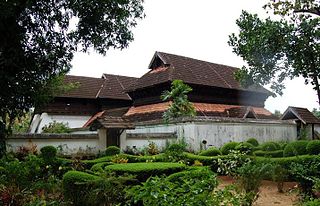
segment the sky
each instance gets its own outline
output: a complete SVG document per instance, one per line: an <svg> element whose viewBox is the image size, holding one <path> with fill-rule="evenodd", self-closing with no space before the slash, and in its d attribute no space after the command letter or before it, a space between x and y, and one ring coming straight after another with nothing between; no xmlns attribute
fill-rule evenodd
<svg viewBox="0 0 320 206"><path fill-rule="evenodd" d="M109 50L105 56L100 55L92 51L89 53L76 53L72 63L71 75L97 77L101 77L102 73L106 73L137 77L141 76L148 71L148 66L156 50L160 51L185 56L210 62L232 66L240 68L244 65L243 60L232 52L232 48L228 44L228 36L232 33L238 33L238 28L236 22L243 10L258 14L262 19L269 16L262 7L266 2L266 0L225 0L221 1L215 0L145 0L144 5L146 17L138 22L138 25L133 29L134 41L130 43L128 48L121 50ZM285 81L286 88L283 92L283 96L279 96L275 98L269 97L265 103L265 108L272 112L279 110L283 113L288 106L306 107L310 110L320 107L317 101L316 93L310 85L305 85L302 78Z"/></svg>

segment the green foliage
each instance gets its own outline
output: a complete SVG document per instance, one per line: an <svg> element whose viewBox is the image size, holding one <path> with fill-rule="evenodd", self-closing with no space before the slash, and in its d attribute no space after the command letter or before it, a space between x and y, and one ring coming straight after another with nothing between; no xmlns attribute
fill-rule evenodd
<svg viewBox="0 0 320 206"><path fill-rule="evenodd" d="M0 20L0 30L2 31L0 35L0 69L1 73L0 78L1 85L0 118L0 153L5 152L5 138L8 134L10 129L6 127L7 123L6 119L7 115L12 122L16 117L22 116L30 108L39 106L42 102L43 93L48 94L48 84L59 75L67 74L71 67L71 61L76 50L85 52L92 48L101 54L105 54L109 48L121 49L126 48L133 39L133 34L131 29L137 25L137 20L143 18L143 12L142 1L138 0L118 1L107 2L101 1L88 2L83 0L73 1L41 1L2 1L0 4L1 13Z"/></svg>
<svg viewBox="0 0 320 206"><path fill-rule="evenodd" d="M310 141L302 140L298 140L300 141L295 141L288 143L284 149L284 153L283 153L285 157L300 155L304 155L307 154L307 149L306 149L309 142Z"/></svg>
<svg viewBox="0 0 320 206"><path fill-rule="evenodd" d="M105 170L108 171L114 172L118 175L121 175L126 173L129 174L136 175L137 179L141 181L145 181L147 179L151 176L162 175L167 175L184 170L187 167L183 164L179 163L170 163L158 162L156 163L136 163L120 164L110 165L105 167Z"/></svg>
<svg viewBox="0 0 320 206"><path fill-rule="evenodd" d="M107 165L111 165L114 163L108 162L100 162L102 163L97 163L92 166L90 170L94 172L98 172L100 173L104 172L104 167L109 166Z"/></svg>
<svg viewBox="0 0 320 206"><path fill-rule="evenodd" d="M184 84L182 80L174 80L172 83L171 87L171 91L164 91L162 95L161 96L162 101L172 101L171 105L170 106L167 111L164 112L163 117L164 121L168 123L171 120L175 118L182 117L191 116L191 117L196 115L196 111L192 103L188 101L188 97L187 94L192 91L192 88L186 84Z"/></svg>
<svg viewBox="0 0 320 206"><path fill-rule="evenodd" d="M211 168L215 171L220 174L231 175L235 175L237 169L243 165L247 164L251 162L251 160L246 154L239 151L234 151L229 154L230 155L225 156L221 156L221 157L214 161L213 160L214 164L217 164L217 168Z"/></svg>
<svg viewBox="0 0 320 206"><path fill-rule="evenodd" d="M312 112L314 116L317 116L315 117L320 118L320 110L319 110L315 108L313 108Z"/></svg>
<svg viewBox="0 0 320 206"><path fill-rule="evenodd" d="M252 154L253 150L254 150L254 146L251 144L247 142L242 142L238 144L234 149L246 154Z"/></svg>
<svg viewBox="0 0 320 206"><path fill-rule="evenodd" d="M306 202L304 202L302 206L316 206L320 205L320 199L314 199L310 200Z"/></svg>
<svg viewBox="0 0 320 206"><path fill-rule="evenodd" d="M201 156L217 156L222 154L220 150L214 147L210 147L209 149L202 151L198 154Z"/></svg>
<svg viewBox="0 0 320 206"><path fill-rule="evenodd" d="M247 142L251 144L255 147L259 146L259 142L254 138L250 138L245 142Z"/></svg>
<svg viewBox="0 0 320 206"><path fill-rule="evenodd" d="M183 141L185 140L182 140L169 144L165 150L165 154L166 158L170 161L179 162L177 161L183 160L184 156L183 157L183 152L187 151L186 150L187 144Z"/></svg>
<svg viewBox="0 0 320 206"><path fill-rule="evenodd" d="M94 189L94 186L90 183L93 181L100 181L101 179L100 177L86 173L77 171L70 171L66 173L65 173L63 177L63 193L65 198L70 201L75 205L91 205L92 203L90 202L89 193L90 190Z"/></svg>
<svg viewBox="0 0 320 206"><path fill-rule="evenodd" d="M110 146L106 148L105 153L106 156L111 156L115 155L120 154L120 148L116 146Z"/></svg>
<svg viewBox="0 0 320 206"><path fill-rule="evenodd" d="M266 142L260 145L259 148L261 148L261 150L266 151L274 151L279 150L281 149L279 144L275 142L269 141L271 142Z"/></svg>
<svg viewBox="0 0 320 206"><path fill-rule="evenodd" d="M289 171L281 165L279 164L272 164L272 180L276 182L277 184L278 192L283 192L284 181L288 179Z"/></svg>
<svg viewBox="0 0 320 206"><path fill-rule="evenodd" d="M160 206L175 205L183 205L187 206L200 205L212 205L211 193L218 183L216 178L214 174L209 170L205 168L199 170L193 170L181 173L174 178L170 177L166 178L162 177L163 178L155 177L149 178L146 182L141 185L135 186L127 191L127 195L130 199L127 204L132 205Z"/></svg>
<svg viewBox="0 0 320 206"><path fill-rule="evenodd" d="M42 133L70 133L71 131L71 130L68 125L68 123L59 122L53 121L54 122L50 122L47 126L46 124L42 129Z"/></svg>
<svg viewBox="0 0 320 206"><path fill-rule="evenodd" d="M160 152L157 146L154 142L149 142L147 149L147 154L150 155L156 155L160 153Z"/></svg>
<svg viewBox="0 0 320 206"><path fill-rule="evenodd" d="M259 19L257 15L243 11L240 17L236 22L240 30L239 35L233 34L229 36L229 45L233 47L233 52L242 57L246 62L248 66L243 68L236 74L236 78L240 81L243 86L247 86L255 84L260 84L264 85L271 84L271 89L281 95L284 88L285 88L284 81L287 78L291 79L300 76L304 77L306 84L311 83L318 94L320 100L320 91L318 79L319 75L319 69L320 64L319 29L320 23L319 2L310 0L304 1L275 0L269 3L267 7L273 9L275 14L283 18L279 20L272 20L268 18L264 20ZM288 15L293 18L285 18ZM311 12L316 15L310 15ZM299 13L296 9L300 10Z"/></svg>
<svg viewBox="0 0 320 206"><path fill-rule="evenodd" d="M25 113L21 116L16 118L12 124L11 126L12 132L13 133L27 133L28 131L32 116L32 111L31 113L30 111Z"/></svg>
<svg viewBox="0 0 320 206"><path fill-rule="evenodd" d="M283 157L283 150L267 151L257 150L259 151L255 151L254 154L254 155L258 156L267 157Z"/></svg>
<svg viewBox="0 0 320 206"><path fill-rule="evenodd" d="M55 159L57 154L57 149L53 146L45 146L40 149L42 158L45 160L49 161Z"/></svg>
<svg viewBox="0 0 320 206"><path fill-rule="evenodd" d="M307 145L306 149L308 154L313 155L319 155L320 153L320 140L312 140L314 141L309 141L309 143Z"/></svg>
<svg viewBox="0 0 320 206"><path fill-rule="evenodd" d="M240 143L236 142L230 142L225 144L220 148L222 149L220 149L223 155L227 155L229 154L231 150L235 150L235 147Z"/></svg>

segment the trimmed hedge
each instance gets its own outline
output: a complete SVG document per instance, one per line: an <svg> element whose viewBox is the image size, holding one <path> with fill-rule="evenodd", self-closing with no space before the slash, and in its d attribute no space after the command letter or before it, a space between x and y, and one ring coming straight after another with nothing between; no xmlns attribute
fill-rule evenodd
<svg viewBox="0 0 320 206"><path fill-rule="evenodd" d="M110 165L105 167L105 170L108 171L114 172L118 175L122 175L126 173L136 175L137 179L141 181L145 181L151 176L169 175L173 173L179 172L187 168L185 164L175 163L162 162L158 162L156 163L136 163L120 164Z"/></svg>
<svg viewBox="0 0 320 206"><path fill-rule="evenodd" d="M100 163L94 164L91 168L90 170L94 172L104 172L104 168L109 165L111 165L114 163L110 162L102 162Z"/></svg>
<svg viewBox="0 0 320 206"><path fill-rule="evenodd" d="M42 156L44 160L51 160L56 158L57 153L57 149L53 146L45 146L40 149L41 155Z"/></svg>
<svg viewBox="0 0 320 206"><path fill-rule="evenodd" d="M247 142L242 142L238 144L234 149L239 151L241 152L245 152L247 154L252 154L253 150L254 150L254 146L251 144Z"/></svg>
<svg viewBox="0 0 320 206"><path fill-rule="evenodd" d="M255 138L250 138L245 142L247 142L251 144L255 147L256 147L260 144L259 143Z"/></svg>
<svg viewBox="0 0 320 206"><path fill-rule="evenodd" d="M88 193L93 188L90 182L98 181L102 179L101 178L97 176L89 174L84 172L76 171L70 171L66 173L65 173L62 180L63 186L63 193L66 200L70 201L75 205L92 205L92 201L91 203L89 196L88 198Z"/></svg>
<svg viewBox="0 0 320 206"><path fill-rule="evenodd" d="M235 147L240 143L236 142L230 142L225 144L220 148L220 149L223 155L225 155L229 154L231 150L235 150Z"/></svg>
<svg viewBox="0 0 320 206"><path fill-rule="evenodd" d="M307 149L306 149L309 142L310 141L304 140L297 140L299 141L295 141L288 143L284 149L284 155L282 156L287 157L299 155L303 155L307 154Z"/></svg>
<svg viewBox="0 0 320 206"><path fill-rule="evenodd" d="M260 145L259 148L264 151L273 151L280 150L281 148L281 147L278 143L270 141L268 142L266 142Z"/></svg>
<svg viewBox="0 0 320 206"><path fill-rule="evenodd" d="M222 154L220 150L214 147L210 147L209 149L202 151L198 154L201 156L217 156Z"/></svg>
<svg viewBox="0 0 320 206"><path fill-rule="evenodd" d="M105 153L106 156L111 156L115 155L120 154L120 148L116 146L110 146L106 148Z"/></svg>
<svg viewBox="0 0 320 206"><path fill-rule="evenodd" d="M308 154L313 155L319 155L320 153L320 140L311 140L313 141L309 141L309 143L307 145L306 149Z"/></svg>
<svg viewBox="0 0 320 206"><path fill-rule="evenodd" d="M254 155L258 156L267 157L283 157L283 150L270 151L266 151L258 150L259 151L255 151L254 154Z"/></svg>

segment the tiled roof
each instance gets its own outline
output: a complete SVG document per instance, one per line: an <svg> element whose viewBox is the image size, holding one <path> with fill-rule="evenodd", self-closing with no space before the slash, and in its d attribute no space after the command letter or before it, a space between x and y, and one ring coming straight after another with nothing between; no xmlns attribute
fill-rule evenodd
<svg viewBox="0 0 320 206"><path fill-rule="evenodd" d="M186 84L193 84L225 88L241 90L252 91L269 94L269 91L260 86L254 86L245 89L240 86L239 82L235 80L233 75L237 68L208 62L187 57L171 54L160 52L156 52L151 62L149 67L150 71L137 80L130 90L131 91L171 81L177 79L183 80Z"/></svg>
<svg viewBox="0 0 320 206"><path fill-rule="evenodd" d="M284 113L281 118L283 120L293 119L297 119L301 120L304 124L320 124L320 120L316 117L314 116L312 112L310 112L307 108L293 107L288 107L286 111Z"/></svg>
<svg viewBox="0 0 320 206"><path fill-rule="evenodd" d="M131 99L124 90L128 88L137 78L121 76L118 75L104 74L102 78L85 77L81 76L66 75L64 82L68 83L79 83L79 86L63 94L56 95L58 97L81 98L93 99L98 98L123 99L121 100L131 100Z"/></svg>
<svg viewBox="0 0 320 206"><path fill-rule="evenodd" d="M267 110L263 108L257 107L233 105L217 104L203 103L193 103L194 106L197 112L197 116L202 116L226 117L235 118L245 118L248 112L253 112L255 117L259 119L278 119L272 113ZM168 109L170 102L165 102L161 103L139 106L132 106L124 116L134 121L147 121L161 118L164 111Z"/></svg>

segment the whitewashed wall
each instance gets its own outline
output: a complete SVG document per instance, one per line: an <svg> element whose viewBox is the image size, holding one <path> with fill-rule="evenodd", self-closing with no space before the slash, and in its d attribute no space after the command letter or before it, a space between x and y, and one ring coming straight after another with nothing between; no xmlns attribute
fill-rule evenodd
<svg viewBox="0 0 320 206"><path fill-rule="evenodd" d="M106 140L104 135L92 134L18 134L8 138L6 142L8 151L16 151L22 146L27 147L31 147L36 144L38 150L45 146L51 145L58 148L63 155L70 155L80 153L91 154L96 153L105 149L106 144Z"/></svg>
<svg viewBox="0 0 320 206"><path fill-rule="evenodd" d="M43 113L40 115L38 114L34 115L30 128L30 132L33 133L41 133L44 126L54 121L59 122L67 123L70 128L79 128L83 126L90 118L91 116L68 115L52 115L47 113Z"/></svg>
<svg viewBox="0 0 320 206"><path fill-rule="evenodd" d="M200 150L200 145L203 140L207 140L207 146L214 146L219 147L228 142L233 141L241 142L251 138L256 138L259 142L274 141L289 141L296 140L297 138L296 124L292 121L240 121L212 121L208 121L190 122L166 125L156 125L138 126L133 130L127 130L121 137L121 147L123 150L126 146L133 147L131 146L142 147L148 145L149 140L155 142L158 146L162 147L165 145L166 139L152 139L148 138L142 139L135 139L127 138L127 134L134 133L144 134L153 133L161 133L172 132L176 133L178 139L184 138L186 142L190 145L190 149L196 151Z"/></svg>

